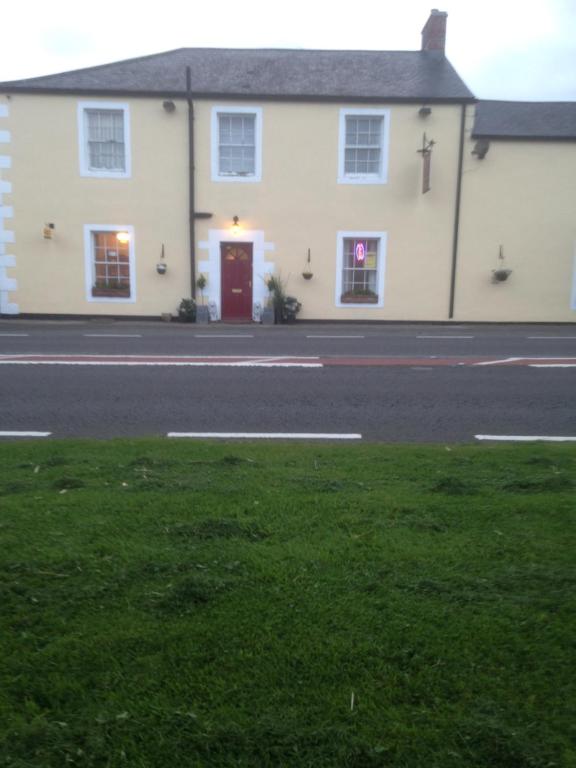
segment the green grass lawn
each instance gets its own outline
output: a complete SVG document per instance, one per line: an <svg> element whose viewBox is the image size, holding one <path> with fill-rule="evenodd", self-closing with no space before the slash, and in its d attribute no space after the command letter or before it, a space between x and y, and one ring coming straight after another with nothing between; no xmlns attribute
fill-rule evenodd
<svg viewBox="0 0 576 768"><path fill-rule="evenodd" d="M560 445L415 447L363 445L204 444L149 441L13 443L0 445L0 765L12 768L154 768L258 766L441 768L569 768L576 765L575 653L575 574L576 449Z"/></svg>

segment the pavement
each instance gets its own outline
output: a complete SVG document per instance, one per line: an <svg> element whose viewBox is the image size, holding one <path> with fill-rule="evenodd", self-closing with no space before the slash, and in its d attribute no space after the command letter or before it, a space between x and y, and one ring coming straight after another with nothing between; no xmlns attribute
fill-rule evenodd
<svg viewBox="0 0 576 768"><path fill-rule="evenodd" d="M576 325L563 325L299 324L291 326L205 326L126 321L40 321L0 319L0 439L21 439L27 436L61 437L212 436L305 439L362 440L392 442L468 442L480 439L520 438L576 439Z"/></svg>

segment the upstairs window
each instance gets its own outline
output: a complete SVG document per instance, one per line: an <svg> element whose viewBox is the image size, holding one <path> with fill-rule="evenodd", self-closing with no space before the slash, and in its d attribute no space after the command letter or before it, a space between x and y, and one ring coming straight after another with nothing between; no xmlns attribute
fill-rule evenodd
<svg viewBox="0 0 576 768"><path fill-rule="evenodd" d="M260 181L261 177L261 110L257 108L214 108L212 118L212 180L217 181L245 181L249 182Z"/></svg>
<svg viewBox="0 0 576 768"><path fill-rule="evenodd" d="M255 172L255 115L235 115L219 114L219 173L222 175L226 174L252 176Z"/></svg>
<svg viewBox="0 0 576 768"><path fill-rule="evenodd" d="M340 114L339 169L338 183L385 183L387 179L388 110L357 110L343 109Z"/></svg>
<svg viewBox="0 0 576 768"><path fill-rule="evenodd" d="M112 103L92 102L79 104L80 163L81 175L114 178L127 178L130 174L129 119L128 106Z"/></svg>

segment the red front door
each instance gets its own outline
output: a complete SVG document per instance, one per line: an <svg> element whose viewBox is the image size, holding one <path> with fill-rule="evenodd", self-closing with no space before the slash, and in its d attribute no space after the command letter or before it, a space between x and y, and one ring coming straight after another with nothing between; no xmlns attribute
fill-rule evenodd
<svg viewBox="0 0 576 768"><path fill-rule="evenodd" d="M221 286L222 320L226 322L250 322L252 318L252 245L244 243L221 243Z"/></svg>

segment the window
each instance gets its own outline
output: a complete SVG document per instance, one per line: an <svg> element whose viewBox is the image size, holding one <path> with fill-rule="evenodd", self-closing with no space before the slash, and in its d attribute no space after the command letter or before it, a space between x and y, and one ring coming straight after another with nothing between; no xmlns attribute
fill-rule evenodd
<svg viewBox="0 0 576 768"><path fill-rule="evenodd" d="M338 246L336 300L337 306L372 306L383 307L386 237L386 233L380 232L339 232L338 237Z"/></svg>
<svg viewBox="0 0 576 768"><path fill-rule="evenodd" d="M358 110L342 109L340 113L339 168L338 183L386 183L387 177L388 128L389 114L388 110Z"/></svg>
<svg viewBox="0 0 576 768"><path fill-rule="evenodd" d="M228 107L214 107L212 113L212 180L217 181L236 181L253 182L261 180L261 132L262 114L260 108Z"/></svg>
<svg viewBox="0 0 576 768"><path fill-rule="evenodd" d="M78 107L81 175L111 178L125 178L130 176L129 117L128 106L116 103L94 102L82 102Z"/></svg>
<svg viewBox="0 0 576 768"><path fill-rule="evenodd" d="M124 301L135 302L135 297L133 228L107 225L86 225L85 230L86 292L88 301L101 301L105 302Z"/></svg>

